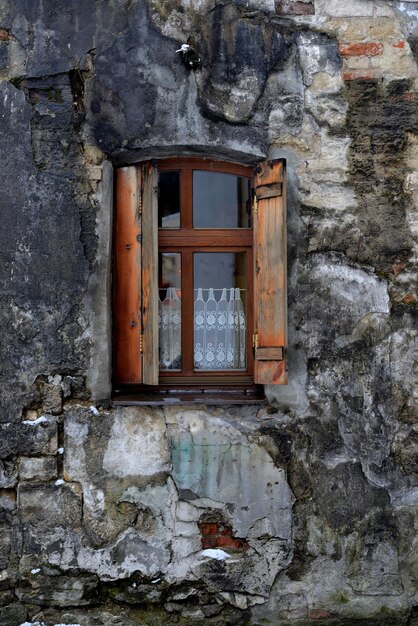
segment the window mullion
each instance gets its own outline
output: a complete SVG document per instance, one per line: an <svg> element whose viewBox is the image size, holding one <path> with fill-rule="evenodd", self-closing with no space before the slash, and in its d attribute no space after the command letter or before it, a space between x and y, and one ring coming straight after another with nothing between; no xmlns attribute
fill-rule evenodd
<svg viewBox="0 0 418 626"><path fill-rule="evenodd" d="M181 174L181 228L186 230L192 229L193 225L192 206L192 177L193 173L192 169L182 169Z"/></svg>
<svg viewBox="0 0 418 626"><path fill-rule="evenodd" d="M182 343L182 351L183 375L192 373L194 365L194 331L194 308L193 285L193 251L182 251Z"/></svg>

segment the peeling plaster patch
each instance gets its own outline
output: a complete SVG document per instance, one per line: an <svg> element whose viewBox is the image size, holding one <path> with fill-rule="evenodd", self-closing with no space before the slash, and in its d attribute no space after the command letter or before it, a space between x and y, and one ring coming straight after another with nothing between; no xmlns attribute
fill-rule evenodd
<svg viewBox="0 0 418 626"><path fill-rule="evenodd" d="M291 509L293 502L293 496L287 484L284 471L275 467L271 458L264 449L252 443L238 431L219 418L211 417L196 411L185 411L176 415L177 426L171 423L169 427L169 435L171 440L173 464L173 478L179 490L189 491L200 499L208 498L225 504L233 524L234 532L238 537L245 537L256 520L263 518L269 518L272 524L275 536L289 540L291 531Z"/></svg>
<svg viewBox="0 0 418 626"><path fill-rule="evenodd" d="M148 476L162 472L166 472L170 469L169 458L169 451L165 433L165 423L163 418L155 413L143 411L139 414L135 408L126 408L115 415L110 437L103 460L103 467L108 473L117 477L136 476L141 475Z"/></svg>
<svg viewBox="0 0 418 626"><path fill-rule="evenodd" d="M328 286L330 293L330 299L348 311L350 316L358 321L368 313L389 313L389 298L386 283L360 269L337 263L331 262L325 258L321 257L316 259L316 265L313 269L313 276Z"/></svg>
<svg viewBox="0 0 418 626"><path fill-rule="evenodd" d="M155 576L166 569L170 560L170 553L168 547L154 539L154 545L145 541L140 537L140 532L134 529L127 529L110 546L96 550L90 547L82 545L81 538L74 533L67 533L63 536L50 538L60 545L59 549L51 550L49 557L50 564L58 566L65 571L79 568L86 571L95 573L104 580L115 580L127 578L137 571L146 576Z"/></svg>

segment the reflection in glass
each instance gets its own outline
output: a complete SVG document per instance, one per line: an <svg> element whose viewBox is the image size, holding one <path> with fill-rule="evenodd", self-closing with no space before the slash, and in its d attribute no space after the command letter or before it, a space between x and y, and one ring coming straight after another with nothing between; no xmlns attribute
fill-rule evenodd
<svg viewBox="0 0 418 626"><path fill-rule="evenodd" d="M159 358L160 370L181 370L181 257L181 253L164 252L159 254L159 310L158 315L159 337Z"/></svg>
<svg viewBox="0 0 418 626"><path fill-rule="evenodd" d="M249 179L231 174L194 170L193 175L193 227L198 228L251 228L251 184Z"/></svg>
<svg viewBox="0 0 418 626"><path fill-rule="evenodd" d="M159 175L158 202L158 226L164 228L180 228L180 173L177 171L161 171Z"/></svg>
<svg viewBox="0 0 418 626"><path fill-rule="evenodd" d="M246 293L245 270L245 253L220 252L222 253L194 253L194 369L199 370L246 370Z"/></svg>

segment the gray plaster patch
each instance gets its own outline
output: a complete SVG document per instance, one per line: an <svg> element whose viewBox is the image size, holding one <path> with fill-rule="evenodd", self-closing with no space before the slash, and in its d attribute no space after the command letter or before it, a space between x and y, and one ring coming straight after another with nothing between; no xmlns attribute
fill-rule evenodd
<svg viewBox="0 0 418 626"><path fill-rule="evenodd" d="M169 451L166 437L164 420L161 415L143 410L139 411L134 408L119 409L115 416L103 460L103 467L109 474L119 477L143 475L148 476L169 470Z"/></svg>
<svg viewBox="0 0 418 626"><path fill-rule="evenodd" d="M169 424L169 434L172 448L173 468L173 478L178 489L193 493L195 498L223 503L229 513L237 536L246 538L250 529L257 520L268 518L272 526L272 535L284 539L289 539L291 530L291 509L293 502L293 496L287 484L284 471L275 467L271 458L264 449L248 440L235 429L221 419L206 416L203 412L185 411L176 414L176 424Z"/></svg>

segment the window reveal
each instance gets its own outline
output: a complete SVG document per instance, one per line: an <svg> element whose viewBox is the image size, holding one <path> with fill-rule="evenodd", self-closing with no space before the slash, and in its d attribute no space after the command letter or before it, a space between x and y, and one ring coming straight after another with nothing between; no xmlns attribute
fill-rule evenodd
<svg viewBox="0 0 418 626"><path fill-rule="evenodd" d="M287 381L285 357L286 347L286 302L284 180L284 162L280 161L258 164L254 180L252 168L227 163L189 159L164 159L155 164L148 163L117 169L116 176L115 227L114 316L115 341L114 378L117 384L232 384L265 383L282 384Z"/></svg>

